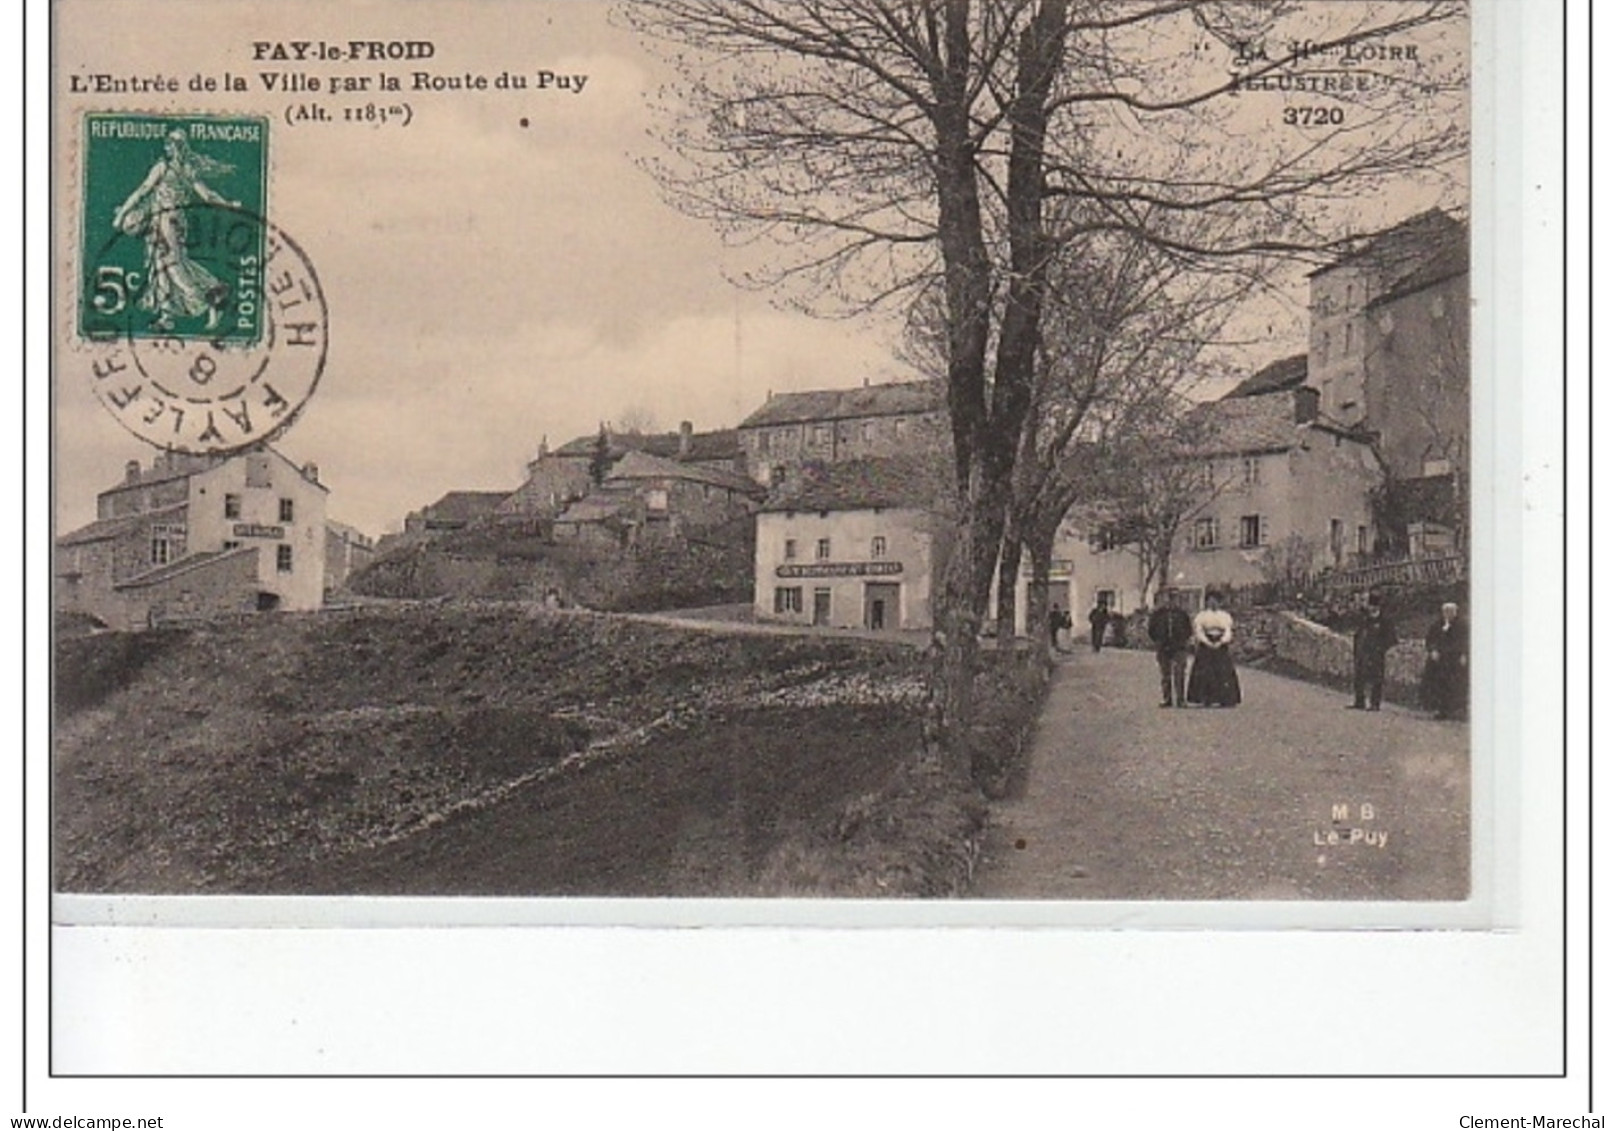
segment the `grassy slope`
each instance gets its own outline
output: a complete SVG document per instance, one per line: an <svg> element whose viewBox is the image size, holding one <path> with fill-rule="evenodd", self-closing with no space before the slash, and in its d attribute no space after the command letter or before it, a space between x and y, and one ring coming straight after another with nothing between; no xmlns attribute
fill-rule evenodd
<svg viewBox="0 0 1615 1131"><path fill-rule="evenodd" d="M904 648L851 640L696 632L594 615L547 613L525 608L448 606L263 618L176 633L118 669L128 638L109 635L71 645L89 652L59 654L55 793L56 877L63 890L170 892L281 891L639 894L922 893L940 890L979 814L900 773L919 741L918 657Z"/></svg>

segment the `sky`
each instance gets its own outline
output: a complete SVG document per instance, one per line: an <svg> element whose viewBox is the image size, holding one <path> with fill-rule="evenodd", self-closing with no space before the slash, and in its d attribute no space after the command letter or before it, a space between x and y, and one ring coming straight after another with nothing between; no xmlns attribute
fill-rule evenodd
<svg viewBox="0 0 1615 1131"><path fill-rule="evenodd" d="M647 418L668 431L687 419L698 431L734 426L774 392L915 378L895 355L896 313L852 323L811 318L730 283L739 261L707 224L669 208L639 162L655 152L646 100L668 76L633 33L613 23L606 4L579 0L438 4L362 2L342 5L182 0L161 5L66 0L57 6L56 118L59 312L73 304L77 117L88 109L262 114L271 117L269 213L306 251L328 296L330 349L318 390L279 446L294 462L316 462L330 491L330 515L374 535L400 528L405 515L452 490L514 490L543 438L555 445L618 418ZM55 396L56 520L60 532L94 519L95 494L120 480L126 461L154 455L98 405L75 358L71 329L59 319ZM466 74L587 75L581 91L491 89L317 98L264 91L262 72L330 76L384 71L410 79L418 69L449 80ZM356 40L431 41L433 58L419 62L274 62L254 59L255 44ZM1251 368L1304 345L1303 294L1292 288L1285 300L1254 311L1242 323L1266 340ZM287 110L317 100L336 106L402 100L411 106L409 126L288 122ZM179 76L181 93L86 97L68 93L72 77L96 74ZM247 93L200 94L183 89L191 75L247 77Z"/></svg>

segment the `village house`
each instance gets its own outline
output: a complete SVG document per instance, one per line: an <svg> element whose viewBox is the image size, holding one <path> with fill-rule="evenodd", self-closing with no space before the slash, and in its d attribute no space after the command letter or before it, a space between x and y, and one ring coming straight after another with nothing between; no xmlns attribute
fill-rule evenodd
<svg viewBox="0 0 1615 1131"><path fill-rule="evenodd" d="M789 478L768 497L756 519L755 609L758 620L877 631L930 628L935 555L933 551L933 507L941 480L932 464L920 459L868 458L811 467Z"/></svg>
<svg viewBox="0 0 1615 1131"><path fill-rule="evenodd" d="M1126 518L1101 507L1075 508L1062 525L1054 548L1050 603L1072 611L1075 619L1099 599L1123 615L1148 606L1155 588L1168 587L1183 593L1190 608L1198 608L1206 591L1266 582L1276 563L1269 556L1282 553L1300 569L1346 568L1367 559L1372 549L1372 519L1368 496L1379 477L1376 459L1362 435L1320 417L1317 391L1304 384L1306 370L1290 357L1264 369L1222 399L1197 405L1189 413L1201 440L1187 453L1174 457L1197 467L1205 491L1182 515L1165 574L1146 589L1146 569L1137 547L1126 535ZM1017 592L1017 632L1024 632L1030 569L1023 569Z"/></svg>
<svg viewBox="0 0 1615 1131"><path fill-rule="evenodd" d="M97 495L97 520L56 539L55 588L58 611L89 615L114 628L134 628L172 618L247 611L316 609L322 604L325 586L327 488L320 484L314 464L295 465L275 449L260 448L225 457L162 452L148 469L130 460L123 481Z"/></svg>
<svg viewBox="0 0 1615 1131"><path fill-rule="evenodd" d="M695 433L691 422L684 421L676 432L660 433L617 432L603 428L600 433L576 438L553 450L542 441L536 456L527 466L524 484L500 502L498 513L502 519L553 518L595 489L595 465L602 460L611 467L630 452L721 472L740 472L744 468L738 435L734 429Z"/></svg>
<svg viewBox="0 0 1615 1131"><path fill-rule="evenodd" d="M738 426L746 472L760 484L775 485L810 464L825 464L927 451L948 440L947 416L941 382L925 381L870 385L867 381L860 387L774 394Z"/></svg>
<svg viewBox="0 0 1615 1131"><path fill-rule="evenodd" d="M367 566L373 560L376 550L376 541L350 525L332 520L326 522L324 591L329 594L342 588L350 576Z"/></svg>
<svg viewBox="0 0 1615 1131"><path fill-rule="evenodd" d="M1308 362L1312 383L1320 389L1322 415L1371 434L1392 478L1406 480L1449 474L1468 458L1469 408L1469 225L1437 209L1411 218L1310 276L1310 328Z"/></svg>

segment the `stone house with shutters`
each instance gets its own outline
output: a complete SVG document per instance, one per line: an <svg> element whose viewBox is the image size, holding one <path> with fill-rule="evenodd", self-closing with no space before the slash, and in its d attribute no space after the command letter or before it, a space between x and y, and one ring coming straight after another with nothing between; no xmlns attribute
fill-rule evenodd
<svg viewBox="0 0 1615 1131"><path fill-rule="evenodd" d="M746 472L759 484L778 485L808 466L925 453L949 442L948 420L942 383L937 380L870 385L867 381L860 387L774 394L739 425L738 433Z"/></svg>
<svg viewBox="0 0 1615 1131"><path fill-rule="evenodd" d="M1189 411L1204 439L1183 457L1204 467L1205 495L1182 519L1163 584L1184 593L1189 607L1198 608L1206 591L1260 583L1268 578L1263 566L1273 553L1307 554L1310 568L1348 568L1372 555L1373 532L1369 493L1380 479L1377 462L1366 437L1320 416L1317 391L1307 385L1304 359L1287 358L1259 372L1222 399L1197 405ZM1072 611L1076 620L1100 598L1124 615L1149 606L1154 594L1145 590L1144 569L1136 548L1127 542L1117 517L1102 508L1078 508L1063 523L1055 545L1050 601ZM1018 582L1017 631L1024 632L1028 570Z"/></svg>
<svg viewBox="0 0 1615 1131"><path fill-rule="evenodd" d="M755 613L758 620L877 631L928 629L932 623L931 599L940 565L935 547L935 512L943 478L933 462L919 458L885 457L810 466L788 478L767 497L756 519Z"/></svg>
<svg viewBox="0 0 1615 1131"><path fill-rule="evenodd" d="M148 468L130 460L123 481L97 495L97 520L56 538L54 572L56 609L92 616L113 628L135 628L169 619L252 611L317 609L324 600L327 492L313 464L296 465L274 448L263 447L228 456L201 456L164 452Z"/></svg>

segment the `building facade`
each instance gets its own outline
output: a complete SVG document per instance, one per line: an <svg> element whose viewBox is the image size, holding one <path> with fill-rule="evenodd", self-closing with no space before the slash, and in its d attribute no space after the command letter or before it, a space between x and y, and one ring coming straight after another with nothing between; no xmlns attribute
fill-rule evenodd
<svg viewBox="0 0 1615 1131"><path fill-rule="evenodd" d="M1181 515L1164 576L1149 579L1138 547L1119 533L1126 524L1107 508L1075 508L1060 528L1054 550L1051 602L1080 613L1101 599L1124 615L1149 605L1157 588L1176 588L1197 608L1206 592L1272 581L1282 568L1298 573L1357 565L1373 554L1373 522L1368 495L1381 478L1371 446L1361 435L1324 420L1317 412L1317 394L1308 387L1291 385L1274 392L1230 396L1192 409L1204 439L1180 459L1194 464L1204 483L1204 492ZM1028 569L1018 581L1017 631L1024 633Z"/></svg>
<svg viewBox="0 0 1615 1131"><path fill-rule="evenodd" d="M936 562L932 500L936 497L936 479L923 464L895 459L863 459L826 467L793 479L771 494L756 519L755 613L758 620L830 627L889 631L930 628Z"/></svg>
<svg viewBox="0 0 1615 1131"><path fill-rule="evenodd" d="M131 460L124 481L98 495L96 521L56 539L57 609L92 616L113 628L138 627L172 617L270 609L303 610L320 607L324 594L327 491L312 463L299 467L273 449L259 448L228 457L203 457L164 452L148 470Z"/></svg>
<svg viewBox="0 0 1615 1131"><path fill-rule="evenodd" d="M351 575L361 570L373 560L376 550L376 541L349 525L328 519L326 526L324 587L327 594L341 589Z"/></svg>
<svg viewBox="0 0 1615 1131"><path fill-rule="evenodd" d="M741 422L738 432L746 471L758 484L777 485L810 464L822 465L927 452L949 440L943 387L940 382L920 381L770 395L765 404Z"/></svg>
<svg viewBox="0 0 1615 1131"><path fill-rule="evenodd" d="M554 519L553 532L558 540L588 539L602 544L631 545L644 538L682 536L751 515L763 493L755 483L734 471L693 462L683 463L632 449L618 458L603 483L571 503Z"/></svg>

